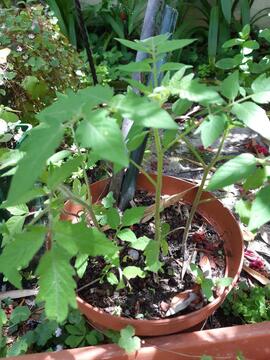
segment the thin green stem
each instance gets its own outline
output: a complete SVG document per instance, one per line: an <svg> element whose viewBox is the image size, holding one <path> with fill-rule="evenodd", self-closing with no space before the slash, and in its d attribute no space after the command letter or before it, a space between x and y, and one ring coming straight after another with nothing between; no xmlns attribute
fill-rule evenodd
<svg viewBox="0 0 270 360"><path fill-rule="evenodd" d="M160 138L159 136L158 129L154 129L154 135L157 154L157 175L156 184L155 205L155 239L160 245L161 241L161 228L160 211L161 197L162 181L163 159L163 153Z"/></svg>
<svg viewBox="0 0 270 360"><path fill-rule="evenodd" d="M45 209L39 212L37 216L32 219L29 223L28 226L31 226L35 224L45 215L49 212L49 207L46 207Z"/></svg>
<svg viewBox="0 0 270 360"><path fill-rule="evenodd" d="M143 168L130 158L129 160L131 164L135 166L149 181L155 188L156 186L156 182Z"/></svg>
<svg viewBox="0 0 270 360"><path fill-rule="evenodd" d="M201 156L197 150L193 145L186 137L187 136L183 136L182 139L184 141L188 148L196 158L201 164L203 168L206 168L206 165L204 161Z"/></svg>
<svg viewBox="0 0 270 360"><path fill-rule="evenodd" d="M166 151L177 143L181 140L182 140L182 138L190 133L196 126L194 123L193 125L188 128L183 132L175 139L170 142L165 148L164 151Z"/></svg>
<svg viewBox="0 0 270 360"><path fill-rule="evenodd" d="M89 203L89 206L88 211L96 228L100 230L100 227L95 214L93 210L92 196L90 188L90 184L89 182L87 173L86 168L86 164L85 159L84 159L82 164L84 180L86 185L87 191L87 199ZM80 155L83 156L83 155L80 148L78 143L76 142L76 138L75 134L74 129L72 126L71 128L73 136L74 142L77 148Z"/></svg>
<svg viewBox="0 0 270 360"><path fill-rule="evenodd" d="M77 203L81 205L88 211L93 222L96 227L100 230L100 227L98 223L93 210L92 205L90 205L86 202L80 198L75 195L72 191L64 185L59 185L58 188L61 193L68 199L70 199Z"/></svg>
<svg viewBox="0 0 270 360"><path fill-rule="evenodd" d="M184 256L186 255L187 241L189 232L194 216L196 212L201 199L201 196L203 192L205 183L207 179L209 173L214 166L218 159L223 148L225 139L226 139L228 133L227 129L224 133L217 152L216 154L204 171L203 177L199 186L194 200L192 206L187 223L186 224L182 240L183 252Z"/></svg>

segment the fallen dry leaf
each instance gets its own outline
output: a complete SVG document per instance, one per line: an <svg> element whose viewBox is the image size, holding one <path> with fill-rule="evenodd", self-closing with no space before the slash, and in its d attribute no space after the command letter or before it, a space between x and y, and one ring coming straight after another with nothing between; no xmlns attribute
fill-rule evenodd
<svg viewBox="0 0 270 360"><path fill-rule="evenodd" d="M200 259L199 264L206 278L212 278L212 273L211 264L209 259L206 254L201 253L200 255Z"/></svg>
<svg viewBox="0 0 270 360"><path fill-rule="evenodd" d="M241 225L241 229L244 241L250 242L248 241L253 241L255 237L255 234L254 234L248 230L245 226Z"/></svg>
<svg viewBox="0 0 270 360"><path fill-rule="evenodd" d="M197 300L198 296L194 291L194 289L190 289L192 290L187 290L178 294L172 298L167 311L165 315L167 317L175 314L187 308L193 301Z"/></svg>
<svg viewBox="0 0 270 360"><path fill-rule="evenodd" d="M270 284L270 280L263 275L256 271L257 270L252 269L245 265L243 265L243 270L245 271L255 279L261 283L262 285L266 285Z"/></svg>

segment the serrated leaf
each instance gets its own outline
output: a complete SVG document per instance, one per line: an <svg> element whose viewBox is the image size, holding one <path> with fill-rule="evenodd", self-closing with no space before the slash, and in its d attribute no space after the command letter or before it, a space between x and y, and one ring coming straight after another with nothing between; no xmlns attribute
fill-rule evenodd
<svg viewBox="0 0 270 360"><path fill-rule="evenodd" d="M7 349L7 357L16 356L23 354L25 354L28 348L28 346L27 339L23 337L21 338L17 338L19 339L15 341L10 348Z"/></svg>
<svg viewBox="0 0 270 360"><path fill-rule="evenodd" d="M238 103L240 104L235 104L232 109L232 113L236 115L238 119L244 122L244 124L248 127L261 135L266 139L270 140L270 122L265 110L260 107L252 102L248 102Z"/></svg>
<svg viewBox="0 0 270 360"><path fill-rule="evenodd" d="M15 325L25 321L30 317L31 313L31 311L29 310L28 306L17 306L12 312L10 318L10 322L11 320L12 325Z"/></svg>
<svg viewBox="0 0 270 360"><path fill-rule="evenodd" d="M159 246L158 242L154 240L151 240L145 249L144 254L146 258L146 270L151 271L156 273L162 268L162 264L159 260L160 249Z"/></svg>
<svg viewBox="0 0 270 360"><path fill-rule="evenodd" d="M142 43L144 42L138 40L132 41L129 40L116 38L116 40L120 42L123 45L127 47L132 49L133 50L140 51L148 53L150 52L147 46Z"/></svg>
<svg viewBox="0 0 270 360"><path fill-rule="evenodd" d="M124 229L123 229L117 233L117 237L123 241L131 242L131 243L136 241L137 239L137 238L134 232L131 230L127 228L126 228Z"/></svg>
<svg viewBox="0 0 270 360"><path fill-rule="evenodd" d="M62 221L54 224L53 228L55 241L62 247L72 256L76 255L79 252L86 254L90 256L107 256L112 257L118 252L118 247L101 232L94 228L89 228L82 222L75 224L71 224L70 222L66 222Z"/></svg>
<svg viewBox="0 0 270 360"><path fill-rule="evenodd" d="M240 219L243 223L247 225L249 221L250 217L252 203L250 201L246 201L242 199L241 199L237 201L235 205L235 210L238 215L239 215Z"/></svg>
<svg viewBox="0 0 270 360"><path fill-rule="evenodd" d="M118 101L115 105L115 109L124 117L128 118L132 120L142 127L158 128L169 129L177 129L178 125L174 121L168 113L168 112L164 110L156 103L133 93L129 93L125 96L117 97Z"/></svg>
<svg viewBox="0 0 270 360"><path fill-rule="evenodd" d="M5 169L5 168L17 165L19 161L23 158L24 154L24 153L20 151L15 149L16 150L10 150L3 153L0 157L0 170Z"/></svg>
<svg viewBox="0 0 270 360"><path fill-rule="evenodd" d="M183 78L180 84L179 94L181 98L187 99L187 100L196 102L204 104L212 104L210 103L221 104L223 101L221 97L220 97L218 93L214 88L198 82L198 80L195 80L185 81L185 78Z"/></svg>
<svg viewBox="0 0 270 360"><path fill-rule="evenodd" d="M21 146L22 151L26 152L22 160L18 163L18 167L16 172L12 179L12 180L7 200L8 206L22 204L18 200L27 192L32 190L35 182L42 172L46 164L46 161L52 154L59 145L62 139L64 132L64 127L57 125L52 125L42 124L30 131L28 136Z"/></svg>
<svg viewBox="0 0 270 360"><path fill-rule="evenodd" d="M252 96L252 100L258 103L262 104L269 103L270 101L270 78L267 78L265 73L261 75L252 83L251 87L254 93Z"/></svg>
<svg viewBox="0 0 270 360"><path fill-rule="evenodd" d="M210 279L204 279L201 284L202 291L205 296L206 297L209 302L210 300L210 302L214 300L213 291L212 292L213 285L213 281Z"/></svg>
<svg viewBox="0 0 270 360"><path fill-rule="evenodd" d="M137 238L135 242L134 240L131 244L131 247L134 249L144 251L147 247L148 245L152 240L145 236L144 236Z"/></svg>
<svg viewBox="0 0 270 360"><path fill-rule="evenodd" d="M28 208L26 204L20 204L22 205L13 206L15 207L10 207L6 208L10 213L12 215L16 216L28 214L29 212Z"/></svg>
<svg viewBox="0 0 270 360"><path fill-rule="evenodd" d="M123 275L129 280L137 277L144 278L145 276L145 274L143 270L138 267L134 266L127 266L127 267L123 269Z"/></svg>
<svg viewBox="0 0 270 360"><path fill-rule="evenodd" d="M261 168L257 168L254 174L252 174L248 177L246 181L243 185L243 187L245 190L256 189L261 187L266 179L267 178L266 169L267 168L263 167Z"/></svg>
<svg viewBox="0 0 270 360"><path fill-rule="evenodd" d="M165 64L161 65L160 70L161 72L166 71L177 71L183 68L184 65L187 69L188 66L180 63L170 62L166 62Z"/></svg>
<svg viewBox="0 0 270 360"><path fill-rule="evenodd" d="M140 222L144 214L146 207L139 206L141 207L135 207L125 210L122 219L122 225L125 226L130 226Z"/></svg>
<svg viewBox="0 0 270 360"><path fill-rule="evenodd" d="M61 94L57 101L42 111L37 115L38 120L42 122L52 123L56 124L69 122L75 118L79 119L81 117L84 110L89 111L95 106L99 104L108 102L112 98L113 94L113 90L108 86L104 86L99 85L87 88L80 90L76 93L70 90L67 95L65 94Z"/></svg>
<svg viewBox="0 0 270 360"><path fill-rule="evenodd" d="M2 254L0 256L0 272L5 274L5 275L12 284L18 288L22 287L21 286L21 277L17 269L26 267L37 251L39 250L43 243L46 232L46 228L40 226L36 226L30 228L25 232L14 235L14 239L9 243L5 246Z"/></svg>
<svg viewBox="0 0 270 360"><path fill-rule="evenodd" d="M120 337L118 341L118 345L125 350L127 354L129 354L139 350L141 347L141 342L140 338L136 337L134 328L132 326L128 325L128 326L120 331Z"/></svg>
<svg viewBox="0 0 270 360"><path fill-rule="evenodd" d="M206 148L210 146L218 139L220 135L224 132L226 125L228 122L227 116L225 114L215 115L210 115L212 114L208 115L207 119L202 122L197 131L201 133L201 138L203 146Z"/></svg>
<svg viewBox="0 0 270 360"><path fill-rule="evenodd" d="M120 71L129 72L151 72L152 70L150 64L146 61L141 61L137 62L130 62L129 64L123 65L119 65L118 68Z"/></svg>
<svg viewBox="0 0 270 360"><path fill-rule="evenodd" d="M48 318L60 322L64 321L67 318L69 310L69 306L76 308L76 297L75 292L76 284L73 278L75 273L73 268L70 264L70 256L60 247L55 244L50 251L46 252L41 259L36 273L39 275L39 293L37 299L45 302L45 312Z"/></svg>
<svg viewBox="0 0 270 360"><path fill-rule="evenodd" d="M10 207L15 206L18 204L22 204L27 203L36 198L46 195L46 193L43 188L34 188L20 195L21 196L10 200L8 200L4 201L1 205L0 208L6 208Z"/></svg>
<svg viewBox="0 0 270 360"><path fill-rule="evenodd" d="M89 332L86 336L86 338L88 345L93 345L91 346L99 344L99 342L101 342L104 338L103 334L95 330L93 330Z"/></svg>
<svg viewBox="0 0 270 360"><path fill-rule="evenodd" d="M113 193L111 190L101 201L102 205L107 209L113 207L113 204L117 201L114 198Z"/></svg>
<svg viewBox="0 0 270 360"><path fill-rule="evenodd" d="M109 226L113 229L117 229L120 223L120 218L119 213L116 208L109 208L106 212L107 218L107 222Z"/></svg>
<svg viewBox="0 0 270 360"><path fill-rule="evenodd" d="M176 50L181 49L189 45L195 41L197 40L195 39L182 39L178 40L167 40L159 44L156 49L156 54L169 53Z"/></svg>
<svg viewBox="0 0 270 360"><path fill-rule="evenodd" d="M224 80L222 82L220 87L221 93L224 96L228 99L233 101L237 96L239 92L239 71L236 71L231 74Z"/></svg>
<svg viewBox="0 0 270 360"><path fill-rule="evenodd" d="M119 281L115 274L111 272L109 273L108 273L106 277L108 282L112 285L116 285L120 282Z"/></svg>
<svg viewBox="0 0 270 360"><path fill-rule="evenodd" d="M82 278L87 268L88 264L88 260L89 256L86 254L78 254L78 257L77 255L76 260L74 266L76 270L76 272L79 278Z"/></svg>
<svg viewBox="0 0 270 360"><path fill-rule="evenodd" d="M72 175L73 172L77 171L80 165L82 164L83 160L83 156L78 156L76 157L71 159L64 163L62 166L54 168L52 171L49 175L48 180L48 186L52 189L54 189L59 185L65 181L68 177Z"/></svg>
<svg viewBox="0 0 270 360"><path fill-rule="evenodd" d="M172 111L178 116L180 116L186 113L190 108L192 104L192 102L186 99L179 99L173 104L172 109Z"/></svg>
<svg viewBox="0 0 270 360"><path fill-rule="evenodd" d="M124 167L128 166L128 157L122 134L118 125L116 119L109 117L107 110L95 110L97 111L90 112L84 116L84 120L80 123L76 131L76 137L81 146L92 149L93 155L99 159L111 161Z"/></svg>
<svg viewBox="0 0 270 360"><path fill-rule="evenodd" d="M249 230L251 231L255 231L261 227L259 226L261 226L270 220L270 186L268 185L259 191L256 195L256 197L252 204L250 215L250 220L248 226Z"/></svg>
<svg viewBox="0 0 270 360"><path fill-rule="evenodd" d="M208 190L212 191L219 188L222 188L229 185L234 184L239 181L247 178L251 174L255 172L256 168L257 161L255 157L251 154L242 154L228 161L223 165L219 167L215 174L212 177L207 187Z"/></svg>

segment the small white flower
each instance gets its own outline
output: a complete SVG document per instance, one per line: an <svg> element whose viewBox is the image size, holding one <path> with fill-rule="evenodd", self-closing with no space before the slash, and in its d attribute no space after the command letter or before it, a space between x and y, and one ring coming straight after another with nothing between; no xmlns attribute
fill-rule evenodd
<svg viewBox="0 0 270 360"><path fill-rule="evenodd" d="M23 50L21 46L17 46L16 52L17 51L18 52L22 52Z"/></svg>
<svg viewBox="0 0 270 360"><path fill-rule="evenodd" d="M34 39L35 37L35 35L33 34L29 34L28 37L30 39Z"/></svg>
<svg viewBox="0 0 270 360"><path fill-rule="evenodd" d="M59 351L63 350L63 345L57 344L59 345L56 345L55 351Z"/></svg>

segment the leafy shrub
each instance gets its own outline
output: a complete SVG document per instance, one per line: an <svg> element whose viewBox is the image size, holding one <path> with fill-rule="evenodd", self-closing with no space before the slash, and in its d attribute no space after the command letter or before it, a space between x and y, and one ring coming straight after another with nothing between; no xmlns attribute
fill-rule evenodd
<svg viewBox="0 0 270 360"><path fill-rule="evenodd" d="M0 9L0 21L1 25L0 38L0 47L12 50L7 57L7 62L1 64L0 78L1 94L3 97L2 102L14 109L22 112L21 118L29 120L37 112L47 105L50 104L55 97L56 91L62 91L69 87L75 89L81 86L85 79L79 71L83 64L78 54L59 31L56 18L47 13L42 5L37 5L20 9L16 8Z"/></svg>
<svg viewBox="0 0 270 360"><path fill-rule="evenodd" d="M257 287L250 288L244 283L240 283L238 288L234 289L228 296L223 306L224 311L226 315L231 313L235 316L242 318L245 322L250 323L255 323L267 320L270 320L270 286L261 287L255 286Z"/></svg>

